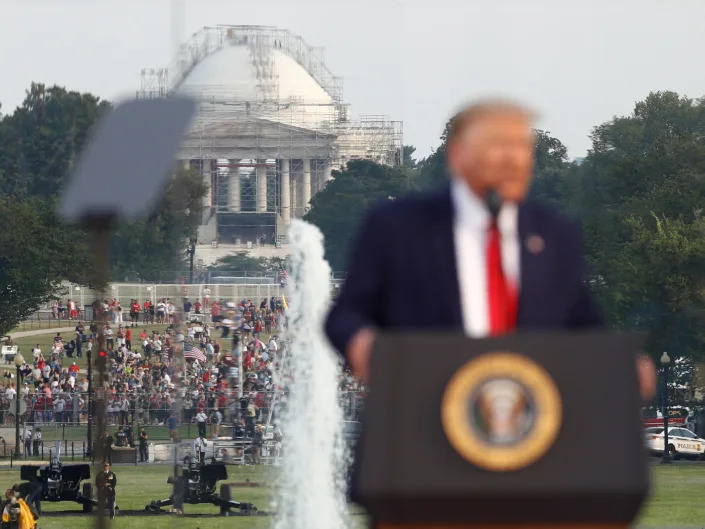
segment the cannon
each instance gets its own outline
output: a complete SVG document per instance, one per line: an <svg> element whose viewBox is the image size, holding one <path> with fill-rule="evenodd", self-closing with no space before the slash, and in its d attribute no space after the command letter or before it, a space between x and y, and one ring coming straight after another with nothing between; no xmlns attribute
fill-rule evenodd
<svg viewBox="0 0 705 529"><path fill-rule="evenodd" d="M21 465L20 470L20 480L42 484L42 501L56 502L65 501L73 501L82 505L83 512L91 512L97 502L93 497L93 488L90 482L90 464L73 464L63 465L58 458L53 458L47 466L41 467L33 465ZM83 479L89 481L81 486Z"/></svg>
<svg viewBox="0 0 705 529"><path fill-rule="evenodd" d="M230 497L229 487L224 486L220 495L216 492L217 482L227 478L227 470L224 463L213 460L208 464L201 464L194 458L188 456L184 459L180 475L171 476L167 479L168 483L173 485L173 493L169 498L161 500L155 500L146 505L145 511L158 513L162 512L161 507L172 505L181 512L184 503L193 504L210 503L219 507L221 515L227 516L231 513L231 509L237 509L242 515L257 514L257 509L253 504L233 501Z"/></svg>

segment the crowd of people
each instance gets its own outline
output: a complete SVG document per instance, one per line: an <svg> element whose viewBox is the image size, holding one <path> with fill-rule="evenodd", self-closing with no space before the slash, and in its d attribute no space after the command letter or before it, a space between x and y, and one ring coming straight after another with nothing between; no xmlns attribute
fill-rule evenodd
<svg viewBox="0 0 705 529"><path fill-rule="evenodd" d="M113 300L103 302L108 322L103 327L108 358L109 389L106 395L107 424L122 425L136 423L150 425L167 425L172 416L179 422L204 422L211 423L211 436L221 435L220 424L245 422L248 434L253 435L255 422L267 417L270 399L274 388L274 365L280 348L277 337L283 309L281 299L273 298L258 304L246 299L236 303L185 300L179 315L184 321L182 328L176 325L177 310L168 298L140 306L135 299L130 305L128 323L121 323L120 304ZM55 336L50 350L45 351L37 344L21 370L23 382L20 392L27 403L25 422L36 425L51 422L69 423L84 422L87 417L87 374L76 363L94 343L98 333L98 321L86 325L79 320L70 339L59 333ZM7 378L4 397L10 401L17 392L14 378ZM182 340L193 349L183 364L177 351ZM163 324L164 330L148 330L138 324L149 324L153 321ZM207 311L212 323L192 318Z"/></svg>
<svg viewBox="0 0 705 529"><path fill-rule="evenodd" d="M199 436L215 439L226 437L259 439L264 433L263 424L274 424L286 403L286 380L281 380L279 365L283 346L278 338L286 306L285 299L273 297L256 303L248 298L235 302L212 300L205 296L203 301L185 299L178 309L169 298L141 303L131 299L124 320L120 303L115 300L103 300L104 322L93 321L88 324L78 321L70 338L57 333L49 350L45 351L37 344L21 370L23 384L20 391L27 405L22 436L31 453L36 452L35 441L41 439L41 427L48 423L86 423L88 415L88 379L84 368L79 367L80 360L95 343L101 324L106 346L108 377L105 394L106 418L112 432L99 442L117 446L135 446L134 426L166 426L173 442L180 439L181 425L190 423L197 427ZM362 398L356 383L347 372L341 379L341 394L346 420L357 420ZM4 396L8 403L17 392L13 378L7 378ZM273 403L278 387L280 392L274 408ZM164 327L154 330L153 322Z"/></svg>

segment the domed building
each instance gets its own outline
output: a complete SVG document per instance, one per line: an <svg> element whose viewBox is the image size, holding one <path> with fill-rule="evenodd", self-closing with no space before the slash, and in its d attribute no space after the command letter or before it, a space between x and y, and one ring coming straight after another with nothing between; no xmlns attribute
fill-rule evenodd
<svg viewBox="0 0 705 529"><path fill-rule="evenodd" d="M204 28L183 45L173 65L169 69L143 70L140 97L160 97L173 93L187 94L200 101L199 113L181 147L178 157L187 166L199 170L209 186L202 227L199 231L199 243L207 246L258 244L263 237L267 245L285 241L286 229L292 218L302 217L308 209L310 200L331 178L331 171L342 167L351 159L367 159L390 165L400 164L402 157L402 125L383 116L351 118L350 108L343 100L342 80L329 71L323 59L323 49L308 46L302 38L282 29L260 26L218 26Z"/></svg>

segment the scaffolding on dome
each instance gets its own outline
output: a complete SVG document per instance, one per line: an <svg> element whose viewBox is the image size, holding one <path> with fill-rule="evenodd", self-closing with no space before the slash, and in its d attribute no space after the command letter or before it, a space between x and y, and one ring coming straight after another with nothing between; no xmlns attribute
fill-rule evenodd
<svg viewBox="0 0 705 529"><path fill-rule="evenodd" d="M308 209L307 200L324 188L332 170L342 168L350 160L366 159L393 166L400 165L402 160L402 123L383 116L364 116L351 120L349 106L343 101L343 79L332 74L325 63L323 48L310 46L300 37L287 30L265 26L219 25L203 28L182 45L170 68L143 70L138 98L162 97L181 92L196 97L200 106L198 114L181 147L179 159L190 161L189 166L201 171L211 188L205 225L213 215L218 217L218 233L213 239L237 241L239 232L250 234L262 229L278 239L290 217L302 217ZM236 51L254 77L251 83L217 81L194 83L192 74L213 55L228 49ZM292 68L302 68L317 86L314 94L296 93L297 87L291 82ZM290 190L283 194L282 183L283 159L287 164L290 176Z"/></svg>

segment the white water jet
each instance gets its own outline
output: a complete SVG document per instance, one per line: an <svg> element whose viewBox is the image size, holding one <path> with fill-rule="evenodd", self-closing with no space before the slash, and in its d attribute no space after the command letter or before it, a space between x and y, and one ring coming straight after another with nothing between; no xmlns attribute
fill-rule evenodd
<svg viewBox="0 0 705 529"><path fill-rule="evenodd" d="M323 327L330 301L330 268L324 257L323 236L316 227L300 220L293 220L287 236L292 246L290 278L287 287L286 337L290 342L289 356L285 370L291 376L288 385L290 392L281 426L284 436L283 457L274 529L342 529L346 527L345 506L345 472L347 465L346 452L342 438L342 412L338 396L338 387L342 364L324 334Z"/></svg>

